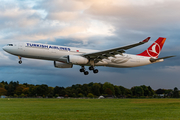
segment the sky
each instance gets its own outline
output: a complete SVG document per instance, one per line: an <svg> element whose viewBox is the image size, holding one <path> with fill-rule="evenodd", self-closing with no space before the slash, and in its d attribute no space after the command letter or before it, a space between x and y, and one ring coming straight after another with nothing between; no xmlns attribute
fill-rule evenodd
<svg viewBox="0 0 180 120"><path fill-rule="evenodd" d="M150 86L154 89L172 89L176 87L180 89L180 63L179 59L180 43L180 13L179 0L97 0L38 0L34 1L30 0L0 0L0 77L0 81L19 81L20 83L39 84L46 84L53 87L58 86L68 87L74 84L83 84L93 82L102 83L109 82L115 85L120 85L129 88L142 85ZM32 42L43 43L66 46L92 49L99 50L104 50L127 45L139 42L147 37L151 37L149 42L141 46L136 47L126 51L126 53L133 54L137 54L142 52L146 49L159 37L166 37L167 39L160 56L161 57L172 55L177 55L173 58L167 59L163 62L141 67L131 68L120 68L98 67L100 73L96 74L91 73L87 76L85 76L79 72L80 66L75 66L71 69L64 69L54 68L53 61L47 61L23 58L23 64L19 65L17 56L10 55L2 50L2 47L11 42Z"/></svg>

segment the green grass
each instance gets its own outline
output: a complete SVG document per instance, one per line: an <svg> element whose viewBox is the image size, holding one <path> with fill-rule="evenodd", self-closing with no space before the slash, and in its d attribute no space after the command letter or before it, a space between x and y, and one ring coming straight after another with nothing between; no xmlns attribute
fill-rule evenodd
<svg viewBox="0 0 180 120"><path fill-rule="evenodd" d="M131 120L139 119L146 120L171 120L180 119L180 99L8 99L0 99L0 120L26 120L30 119L37 120L68 120L70 119L74 120L78 119L83 120L87 119L92 120L119 120L126 120L124 119Z"/></svg>

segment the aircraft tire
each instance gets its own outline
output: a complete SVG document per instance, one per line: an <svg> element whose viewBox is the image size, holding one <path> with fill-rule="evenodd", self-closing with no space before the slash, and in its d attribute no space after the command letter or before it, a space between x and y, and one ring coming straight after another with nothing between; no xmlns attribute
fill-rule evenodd
<svg viewBox="0 0 180 120"><path fill-rule="evenodd" d="M92 71L95 73L95 74L99 72L98 69L96 69Z"/></svg>
<svg viewBox="0 0 180 120"><path fill-rule="evenodd" d="M94 68L95 67L91 66L90 65L89 70L94 70Z"/></svg>
<svg viewBox="0 0 180 120"><path fill-rule="evenodd" d="M80 69L80 72L85 72L85 70L84 69Z"/></svg>
<svg viewBox="0 0 180 120"><path fill-rule="evenodd" d="M88 75L89 73L90 72L86 71L85 70L84 75Z"/></svg>
<svg viewBox="0 0 180 120"><path fill-rule="evenodd" d="M19 64L22 64L22 61L19 61Z"/></svg>

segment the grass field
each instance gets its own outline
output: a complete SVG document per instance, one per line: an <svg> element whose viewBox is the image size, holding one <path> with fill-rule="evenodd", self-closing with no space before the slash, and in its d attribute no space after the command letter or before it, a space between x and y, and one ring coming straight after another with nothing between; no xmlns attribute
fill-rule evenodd
<svg viewBox="0 0 180 120"><path fill-rule="evenodd" d="M133 120L137 119L150 120L171 120L180 119L180 99L8 99L0 99L0 120L29 120L27 119L34 120L70 120L68 119L77 120L87 120L85 119L94 120L103 120L103 119L107 120L111 119L118 120Z"/></svg>

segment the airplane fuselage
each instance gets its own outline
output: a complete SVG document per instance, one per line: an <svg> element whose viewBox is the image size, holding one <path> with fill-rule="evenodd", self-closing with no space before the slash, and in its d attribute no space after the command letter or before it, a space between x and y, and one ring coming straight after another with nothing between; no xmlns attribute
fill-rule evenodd
<svg viewBox="0 0 180 120"><path fill-rule="evenodd" d="M38 43L33 43L27 42L25 43L16 43L8 44L8 46L3 47L4 50L9 53L14 55L23 57L27 58L40 59L44 60L57 61L65 63L67 63L67 57L65 56L72 55L79 55L96 52L100 51L98 50L94 50L77 48L73 47L61 46L44 44ZM103 59L93 65L98 66L117 67L119 68L134 67L146 65L153 63L149 61L150 57L146 57L137 55L127 54L121 54L123 55L118 54L112 57L110 57ZM85 66L90 66L90 64L85 64ZM82 65L80 64L75 64L78 65Z"/></svg>

